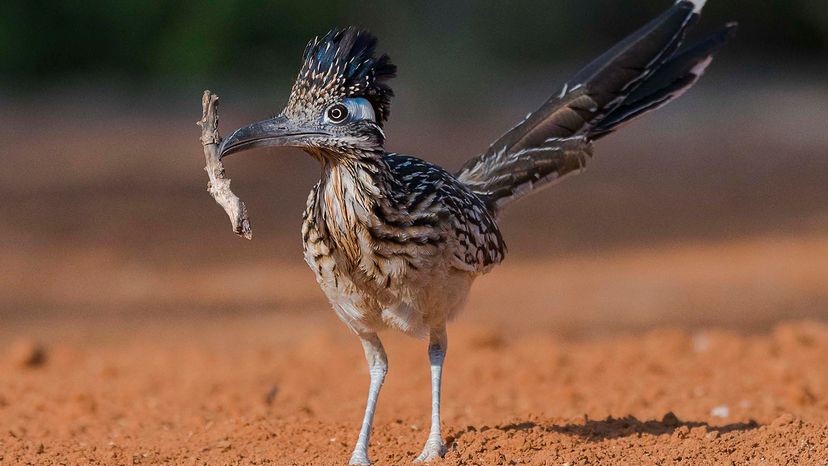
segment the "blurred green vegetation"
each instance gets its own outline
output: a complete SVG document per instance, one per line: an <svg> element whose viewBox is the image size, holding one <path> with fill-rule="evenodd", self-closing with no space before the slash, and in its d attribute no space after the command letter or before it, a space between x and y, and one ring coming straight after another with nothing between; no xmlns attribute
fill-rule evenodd
<svg viewBox="0 0 828 466"><path fill-rule="evenodd" d="M670 0L560 0L416 2L401 0L369 1L303 1L219 0L207 2L147 0L66 0L60 1L6 0L0 18L0 84L24 89L76 80L126 82L141 86L194 84L198 80L228 79L255 82L274 75L284 80L296 70L302 47L309 38L334 26L353 24L370 29L381 37L380 48L405 65L406 73L458 77L468 76L470 65L475 73L524 66L538 66L558 61L578 61L613 43L670 4ZM730 54L729 61L823 62L828 59L828 2L824 0L709 0L701 29L709 30L731 19L741 22L737 53Z"/></svg>

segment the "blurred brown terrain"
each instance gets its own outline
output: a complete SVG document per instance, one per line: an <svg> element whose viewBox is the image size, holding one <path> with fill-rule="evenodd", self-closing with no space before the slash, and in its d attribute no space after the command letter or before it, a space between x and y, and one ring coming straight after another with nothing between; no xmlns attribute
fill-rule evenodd
<svg viewBox="0 0 828 466"><path fill-rule="evenodd" d="M828 316L828 130L828 87L816 82L739 84L741 77L716 73L681 100L599 142L587 172L522 201L503 216L502 229L511 248L507 262L476 284L465 320L544 328L579 334L665 324L689 327L721 325L738 329L762 329L781 319L822 318ZM7 99L0 110L0 137L4 142L4 169L0 174L0 244L4 244L0 267L0 315L8 327L57 317L139 319L148 316L210 318L238 312L273 313L326 312L324 299L302 261L298 232L305 196L319 175L316 163L299 151L282 150L250 152L226 160L235 191L248 203L254 225L255 240L244 242L233 236L223 212L207 195L195 125L200 96L171 104L103 95L69 94L39 99ZM548 77L537 76L510 102L510 88L493 90L490 95L504 97L506 103L475 104L488 110L450 118L438 118L414 91L400 90L388 131L390 150L414 154L455 169L549 93ZM226 132L278 108L279 102L261 103L216 90L222 98L221 129ZM520 312L502 312L506 305Z"/></svg>

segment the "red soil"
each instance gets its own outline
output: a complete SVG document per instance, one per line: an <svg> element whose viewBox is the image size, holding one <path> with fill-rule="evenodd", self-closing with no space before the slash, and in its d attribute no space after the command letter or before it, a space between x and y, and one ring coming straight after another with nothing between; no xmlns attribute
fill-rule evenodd
<svg viewBox="0 0 828 466"><path fill-rule="evenodd" d="M368 378L358 343L327 314L310 311L310 315L272 314L227 319L107 322L54 322L53 330L40 333L45 346L10 337L5 340L0 377L0 464L113 464L239 465L346 464L363 407ZM439 464L828 464L828 325L815 323L783 324L766 333L748 335L716 330L658 330L618 337L570 341L543 331L507 331L461 323L453 328L445 379L444 426L450 452ZM389 334L385 337L391 369L380 400L371 452L376 464L408 464L427 435L429 385L424 343Z"/></svg>

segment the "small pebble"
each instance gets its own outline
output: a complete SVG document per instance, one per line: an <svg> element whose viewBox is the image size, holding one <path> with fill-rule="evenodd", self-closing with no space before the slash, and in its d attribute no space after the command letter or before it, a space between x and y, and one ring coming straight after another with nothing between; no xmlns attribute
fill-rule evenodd
<svg viewBox="0 0 828 466"><path fill-rule="evenodd" d="M46 362L46 351L43 345L33 340L23 339L25 340L19 340L12 344L8 352L9 358L13 365L19 368L33 368L41 366Z"/></svg>
<svg viewBox="0 0 828 466"><path fill-rule="evenodd" d="M726 405L720 405L711 409L710 415L713 417L723 418L727 418L730 414L729 407Z"/></svg>

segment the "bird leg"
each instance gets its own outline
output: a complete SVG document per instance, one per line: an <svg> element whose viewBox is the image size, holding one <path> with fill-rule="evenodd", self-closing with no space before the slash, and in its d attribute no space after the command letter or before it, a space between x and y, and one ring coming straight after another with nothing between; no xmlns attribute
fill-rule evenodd
<svg viewBox="0 0 828 466"><path fill-rule="evenodd" d="M437 329L432 329L428 350L431 372L432 398L432 409L430 433L422 452L414 461L417 462L426 462L444 456L447 450L441 435L440 414L441 381L443 364L447 348L447 335L445 325Z"/></svg>
<svg viewBox="0 0 828 466"><path fill-rule="evenodd" d="M360 334L369 369L370 383L368 397L364 417L358 439L349 463L353 465L366 465L371 464L368 454L368 447L377 400L382 385L388 368L387 357L380 339L376 333Z"/></svg>

